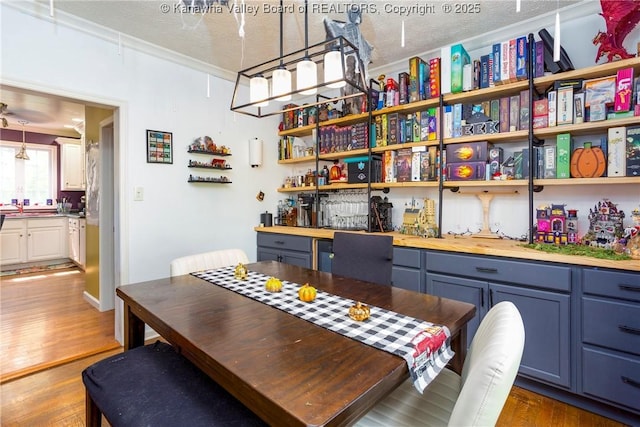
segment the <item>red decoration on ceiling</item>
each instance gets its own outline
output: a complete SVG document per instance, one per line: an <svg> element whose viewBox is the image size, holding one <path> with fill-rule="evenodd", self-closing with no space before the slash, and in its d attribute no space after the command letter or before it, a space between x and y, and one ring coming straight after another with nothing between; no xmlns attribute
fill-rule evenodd
<svg viewBox="0 0 640 427"><path fill-rule="evenodd" d="M624 40L640 21L640 0L620 0L616 1L606 0L601 0L602 13L599 14L604 17L606 25L606 32L599 31L593 39L593 45L599 45L596 58L596 63L603 56L607 56L607 62L611 62L617 60L631 58L635 56L627 52L623 46Z"/></svg>

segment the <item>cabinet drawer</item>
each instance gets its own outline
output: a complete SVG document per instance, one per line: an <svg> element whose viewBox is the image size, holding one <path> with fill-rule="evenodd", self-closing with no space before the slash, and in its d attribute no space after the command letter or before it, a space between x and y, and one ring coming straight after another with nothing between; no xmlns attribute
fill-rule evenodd
<svg viewBox="0 0 640 427"><path fill-rule="evenodd" d="M414 268L419 269L421 266L420 255L421 257L421 250L417 249L402 248L394 247L393 250L393 265L397 266L401 266Z"/></svg>
<svg viewBox="0 0 640 427"><path fill-rule="evenodd" d="M625 357L619 356L595 349L583 348L582 352L583 356L582 370L583 380L583 393L590 395L630 408L636 411L640 411L640 359L632 357Z"/></svg>
<svg viewBox="0 0 640 427"><path fill-rule="evenodd" d="M401 288L417 292L422 292L421 279L421 274L420 270L413 269L397 266L394 265L392 271L392 286Z"/></svg>
<svg viewBox="0 0 640 427"><path fill-rule="evenodd" d="M26 221L21 219L8 219L6 217L2 227L2 231L9 230L17 230L24 229L26 226Z"/></svg>
<svg viewBox="0 0 640 427"><path fill-rule="evenodd" d="M640 273L625 272L591 269L584 268L582 272L583 276L583 292L590 294L627 299L636 301L640 301Z"/></svg>
<svg viewBox="0 0 640 427"><path fill-rule="evenodd" d="M640 355L640 304L607 301L586 297L582 297L582 326L583 342L628 352Z"/></svg>
<svg viewBox="0 0 640 427"><path fill-rule="evenodd" d="M32 229L36 228L53 227L63 227L68 218L62 217L57 217L55 218L28 219L27 220L27 228Z"/></svg>
<svg viewBox="0 0 640 427"><path fill-rule="evenodd" d="M427 270L491 281L497 281L520 285L527 285L554 290L571 291L571 269L567 267L507 260L485 257L428 252L426 256Z"/></svg>
<svg viewBox="0 0 640 427"><path fill-rule="evenodd" d="M312 239L307 237L297 236L290 236L281 234L261 233L257 233L257 245L260 246L285 249L290 250L311 252L312 248L311 247Z"/></svg>

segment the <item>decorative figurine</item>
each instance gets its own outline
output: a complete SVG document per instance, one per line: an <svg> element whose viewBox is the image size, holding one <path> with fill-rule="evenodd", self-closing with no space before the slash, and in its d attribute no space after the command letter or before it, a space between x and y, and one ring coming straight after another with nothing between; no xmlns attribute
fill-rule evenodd
<svg viewBox="0 0 640 427"><path fill-rule="evenodd" d="M234 277L239 280L246 280L248 277L248 271L244 264L240 263L235 267L234 273Z"/></svg>
<svg viewBox="0 0 640 427"><path fill-rule="evenodd" d="M604 18L606 27L606 32L598 31L593 40L593 45L599 45L596 58L596 62L605 55L608 63L617 60L631 58L635 56L626 51L623 45L625 39L637 25L640 21L640 3L636 0L620 0L616 1L604 0L600 0L602 11L600 14Z"/></svg>
<svg viewBox="0 0 640 427"><path fill-rule="evenodd" d="M617 239L622 237L624 233L623 222L625 215L623 211L617 209L617 205L611 202L607 199L604 199L591 209L588 217L590 225L589 230L583 238L585 243L595 247L599 247L607 249L612 249L613 245Z"/></svg>
<svg viewBox="0 0 640 427"><path fill-rule="evenodd" d="M558 245L574 244L579 243L578 230L577 210L571 210L565 211L565 205L557 204L552 204L551 206L543 205L536 209L537 227L536 236L536 240L541 243L552 243Z"/></svg>

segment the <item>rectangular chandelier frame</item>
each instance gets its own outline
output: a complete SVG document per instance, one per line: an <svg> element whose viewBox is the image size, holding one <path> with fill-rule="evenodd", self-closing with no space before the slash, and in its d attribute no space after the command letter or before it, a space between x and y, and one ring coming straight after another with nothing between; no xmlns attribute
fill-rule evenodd
<svg viewBox="0 0 640 427"><path fill-rule="evenodd" d="M342 36L338 36L256 65L238 72L231 103L231 111L259 118L271 116L298 109L301 105L312 106L333 102L368 94L363 64L360 59L358 50L355 46ZM295 82L296 70L296 64L305 59L309 59L317 64L319 70L324 68L324 54L333 51L340 52L343 79L321 81L322 72L318 73L318 84L304 89L317 89L317 93L325 99L311 95L301 95L295 87L290 93L274 95L254 102L250 102L249 91L249 83L251 78L261 75L268 80L271 88L273 71L283 66L291 72L293 82ZM353 73L353 78L347 75L347 61L353 58L353 65L361 72ZM328 87L343 81L346 85L339 89ZM281 102L276 98L291 95L291 100ZM265 101L269 101L267 106L261 106Z"/></svg>

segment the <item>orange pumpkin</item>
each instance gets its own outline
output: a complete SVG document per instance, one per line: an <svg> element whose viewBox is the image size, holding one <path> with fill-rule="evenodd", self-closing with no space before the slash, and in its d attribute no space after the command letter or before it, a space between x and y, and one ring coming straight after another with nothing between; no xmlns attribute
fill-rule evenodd
<svg viewBox="0 0 640 427"><path fill-rule="evenodd" d="M585 143L584 147L575 149L571 155L570 166L570 172L572 177L581 178L588 178L599 177L604 174L606 167L606 161L605 156L601 148L597 147L592 147L590 143Z"/></svg>
<svg viewBox="0 0 640 427"><path fill-rule="evenodd" d="M270 292L280 292L282 289L282 281L274 277L271 277L266 280L265 286L266 290Z"/></svg>
<svg viewBox="0 0 640 427"><path fill-rule="evenodd" d="M304 285L299 288L298 293L299 299L304 302L311 302L315 300L317 293L317 289L307 283L304 284Z"/></svg>

